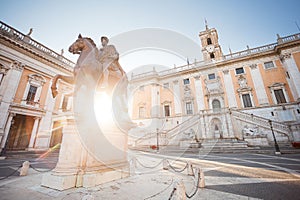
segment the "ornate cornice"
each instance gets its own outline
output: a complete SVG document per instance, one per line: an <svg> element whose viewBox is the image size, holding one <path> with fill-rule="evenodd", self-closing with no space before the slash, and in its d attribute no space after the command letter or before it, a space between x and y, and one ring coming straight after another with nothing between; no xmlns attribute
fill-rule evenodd
<svg viewBox="0 0 300 200"><path fill-rule="evenodd" d="M0 36L0 43L7 47L8 47L17 51L23 54L32 58L35 60L45 64L46 65L54 68L59 70L60 71L64 71L67 73L72 73L73 69L71 71L71 67L70 66L66 67L51 60L54 60L52 59L48 59L44 56L29 49L26 45L22 45L13 41L11 41L1 36L1 33Z"/></svg>

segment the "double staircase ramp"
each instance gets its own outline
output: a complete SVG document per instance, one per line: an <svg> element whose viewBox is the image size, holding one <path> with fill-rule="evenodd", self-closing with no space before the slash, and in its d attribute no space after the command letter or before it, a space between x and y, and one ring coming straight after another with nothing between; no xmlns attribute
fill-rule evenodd
<svg viewBox="0 0 300 200"><path fill-rule="evenodd" d="M172 148L176 147L178 148L180 138L181 138L184 132L189 131L192 127L199 126L200 114L197 114L190 117L184 121L180 124L171 129L157 133L158 132L154 132L148 133L135 141L136 146L144 146L149 140L153 141L153 145L157 144L156 143L157 137L159 137L159 145ZM249 147L247 142L245 141L232 138L224 139L203 139L199 141L200 145L199 152L204 152L241 152L244 150L256 150L260 147ZM230 111L232 120L237 123L244 122L250 125L257 126L261 128L269 134L271 131L270 123L269 119L258 116L240 111L232 109L231 110L227 109L229 113ZM272 121L272 126L274 133L282 134L290 138L291 134L288 125L276 121ZM191 140L191 142L195 142L195 140Z"/></svg>
<svg viewBox="0 0 300 200"><path fill-rule="evenodd" d="M234 121L235 120L237 122L239 121L244 122L250 125L256 126L265 130L269 133L271 133L272 132L271 127L272 124L273 132L276 133L282 134L286 136L287 136L290 141L292 137L291 134L291 132L289 126L281 122L275 121L271 121L271 125L269 119L265 118L255 115L243 112L236 110L231 110L231 115Z"/></svg>

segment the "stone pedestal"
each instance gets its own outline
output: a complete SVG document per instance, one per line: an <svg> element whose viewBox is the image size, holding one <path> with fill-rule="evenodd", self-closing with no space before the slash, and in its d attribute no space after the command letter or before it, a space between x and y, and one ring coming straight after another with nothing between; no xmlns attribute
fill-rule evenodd
<svg viewBox="0 0 300 200"><path fill-rule="evenodd" d="M115 126L111 125L105 127L106 130L101 132L96 136L91 136L87 128L86 138L83 138L82 133L79 134L73 115L70 115L65 117L65 123L63 129L63 137L57 165L51 172L44 175L42 181L41 185L47 187L59 190L63 190L75 187L92 187L107 182L127 177L129 176L129 164L127 160L127 134L125 134ZM117 146L120 149L116 149L116 144Z"/></svg>

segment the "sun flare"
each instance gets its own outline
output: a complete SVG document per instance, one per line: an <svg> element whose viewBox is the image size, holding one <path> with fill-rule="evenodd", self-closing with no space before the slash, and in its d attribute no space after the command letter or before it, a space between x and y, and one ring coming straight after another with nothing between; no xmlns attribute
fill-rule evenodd
<svg viewBox="0 0 300 200"><path fill-rule="evenodd" d="M95 101L94 105L95 113L97 120L99 124L107 124L112 118L112 99L110 95L109 95L105 92L97 92L95 96Z"/></svg>

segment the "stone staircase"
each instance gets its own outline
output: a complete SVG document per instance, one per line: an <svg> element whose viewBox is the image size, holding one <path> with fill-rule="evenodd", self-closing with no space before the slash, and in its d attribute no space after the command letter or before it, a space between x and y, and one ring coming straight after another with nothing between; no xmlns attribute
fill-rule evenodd
<svg viewBox="0 0 300 200"><path fill-rule="evenodd" d="M201 142L201 148L199 148L199 153L210 153L208 152L217 153L232 153L245 152L249 152L249 150L258 150L261 148L257 147L249 147L247 142L235 139L206 139Z"/></svg>

